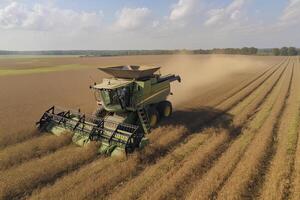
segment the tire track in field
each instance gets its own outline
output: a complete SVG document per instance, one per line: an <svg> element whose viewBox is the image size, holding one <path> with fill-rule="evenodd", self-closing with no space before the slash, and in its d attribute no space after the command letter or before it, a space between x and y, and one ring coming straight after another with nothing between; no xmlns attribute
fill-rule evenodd
<svg viewBox="0 0 300 200"><path fill-rule="evenodd" d="M266 82L274 73L280 69L284 63L281 63L280 66L273 71L272 72L271 74L270 74L260 82L259 81L258 85L253 88L244 95L243 98L242 98L238 101L236 101L227 108L226 108L224 112L227 112L237 105L239 103L244 100L247 96L251 95L254 91ZM287 60L288 64L286 65L288 65L290 61L289 59Z"/></svg>
<svg viewBox="0 0 300 200"><path fill-rule="evenodd" d="M293 162L293 158L295 157L295 153L297 137L297 134L299 126L299 106L296 102L300 100L300 94L296 86L299 84L299 71L295 67L295 63L293 63L293 79L291 89L290 98L288 99L287 106L282 116L283 116L278 128L278 136L274 140L273 150L272 155L270 161L266 167L265 171L262 171L262 184L257 186L257 190L259 190L259 195L258 195L260 199L270 199L281 198L288 199L289 193L289 188L291 184L291 178Z"/></svg>
<svg viewBox="0 0 300 200"><path fill-rule="evenodd" d="M279 118L285 103L287 95L289 94L289 86L292 79L290 75L287 75L286 80L282 84L280 91L279 91L277 100L274 105L270 111L270 115L264 123L258 134L257 133L255 137L247 149L241 161L237 165L233 172L224 185L218 194L218 199L231 198L229 199L244 198L251 198L253 197L251 193L255 190L253 186L257 180L258 176L257 177L258 170L256 169L260 169L262 162L266 159L265 154L269 150L271 146L273 141L272 136L276 130L274 128L279 121L278 117Z"/></svg>
<svg viewBox="0 0 300 200"><path fill-rule="evenodd" d="M216 105L212 107L216 107L219 106L223 102L231 98L238 93L245 89L256 81L262 77L270 71L276 66L279 65L277 66L279 67L275 68L274 73L280 68L280 66L284 64L288 59L289 58L284 59L283 61L278 64L278 63L273 65L266 70L262 73L256 77L251 80L243 86L237 90L235 91L220 102L215 104Z"/></svg>
<svg viewBox="0 0 300 200"><path fill-rule="evenodd" d="M257 96L258 94L259 98L255 98L254 102L251 103L254 105L247 105L247 109L251 109L246 112L252 113L250 115L245 114L247 113L243 113L241 114L246 116L242 116L239 114L238 118L245 118L244 121L247 121L241 126L245 127L242 129L245 129L248 125L246 124L251 123L249 119L253 118L253 115L257 115L256 112L253 112L254 111L258 109L265 101L270 95L274 88L278 83L278 82L281 78L285 70L285 68L278 76L270 86L263 90L267 90L265 92L261 91L257 91ZM212 172L217 170L215 165L212 165L212 168L208 170L208 171L210 175L205 174L204 177L205 181L207 176L214 176L218 173ZM234 144L238 142L243 136L238 136L238 138L237 139L233 141L233 145L232 143L225 152L227 152L234 147L231 146L238 146ZM203 182L203 184L200 182L202 184L201 189L212 190L212 188L208 187L207 183ZM192 199L200 196L202 196L204 200L205 199L209 198L201 193L201 195L200 194L196 194L196 195L192 197ZM220 159L225 161L226 163L227 159L223 159L224 155L222 153L222 157L219 159L217 163L221 162ZM207 180L217 180L217 177L209 177L211 178L207 178ZM190 190L188 190L183 193L181 197L183 197ZM197 177L193 177L193 180L199 179L199 176L195 176ZM222 174L223 172L224 167L220 168ZM216 182L214 187L217 187L217 182ZM187 188L192 188L192 186L187 186ZM208 191L207 190L206 195L208 195ZM191 184L193 184L193 181L191 181ZM264 93L266 94L261 94L259 93ZM242 119L240 123L242 123ZM233 155L236 156L236 154ZM219 184L221 184L220 181ZM261 97L259 96L262 95ZM236 120L239 121L241 120ZM237 159L236 157L235 160ZM252 108L252 112L251 111Z"/></svg>
<svg viewBox="0 0 300 200"><path fill-rule="evenodd" d="M94 187L93 191L95 191L95 190L99 192L100 194L100 195L104 193L102 192L106 193L105 192L102 188L98 188L96 184L92 184L94 185ZM137 167L138 168L142 168L142 170L143 170L145 166L144 167L143 163L141 167L138 167L138 164ZM115 185L115 183L116 183L122 180L119 180L116 182L114 182L114 184L111 185ZM139 170L136 170L134 174L137 174L135 173L139 174L137 171ZM246 98L247 94L244 96L242 97ZM162 150L160 149L158 148L158 150ZM148 154L148 155L152 155L150 154L152 153ZM140 154L143 155L143 154L144 153ZM106 183L109 184L109 183L110 182ZM91 198L90 195L89 198ZM181 141L183 140L178 140ZM101 178L100 176L99 178ZM125 179L121 179L123 180ZM109 186L111 187L113 186ZM128 175L129 177L129 174Z"/></svg>
<svg viewBox="0 0 300 200"><path fill-rule="evenodd" d="M195 153L190 156L186 158L186 163L184 163L180 169L173 169L168 173L168 177L161 179L152 186L149 186L153 189L148 190L146 194L141 199L147 199L154 195L155 200L156 199L180 198L183 198L186 191L185 191L193 181L190 180L198 179L204 171L211 167L211 164L214 159L214 152L209 153L211 154L206 155L204 159L200 159L201 154L201 150L199 153ZM225 142L224 147L220 149L220 154L225 151L230 143L230 139L229 141ZM250 111L252 110L248 110L249 114L245 120L246 121L252 116L250 113L254 114L255 113ZM279 80L284 71L279 75L279 79L275 80L275 83ZM233 129L232 131L233 133L239 131L239 130ZM199 159L199 161L200 162L194 162L195 159ZM167 180L168 180L168 183L164 184ZM256 110L256 106L253 110ZM238 129L240 128L238 124ZM211 159L208 158L211 156Z"/></svg>
<svg viewBox="0 0 300 200"><path fill-rule="evenodd" d="M291 164L289 180L290 186L288 189L288 198L294 200L298 200L300 195L300 146L300 107L298 110L298 115L296 121L298 122L296 126L297 131L297 135L294 137L289 138L289 142L291 142L292 143L290 148L289 149L293 154L292 158L291 156L290 166ZM298 83L300 79L299 73L300 67L300 57L297 58L299 58L297 67L298 75ZM298 108L300 104L299 98L297 102L298 104ZM293 149L294 145L295 147L293 151Z"/></svg>
<svg viewBox="0 0 300 200"><path fill-rule="evenodd" d="M289 99L290 99L291 95L291 91L292 85L294 78L294 64L293 62L292 70L291 74L287 91L283 105L280 110L272 131L273 132L272 136L272 140L271 143L265 152L264 160L263 160L261 166L260 164L260 169L256 176L255 178L254 176L255 183L250 184L250 191L247 192L253 196L253 197L257 197L264 181L267 171L276 152L277 147L280 124L283 120L284 112L287 108Z"/></svg>

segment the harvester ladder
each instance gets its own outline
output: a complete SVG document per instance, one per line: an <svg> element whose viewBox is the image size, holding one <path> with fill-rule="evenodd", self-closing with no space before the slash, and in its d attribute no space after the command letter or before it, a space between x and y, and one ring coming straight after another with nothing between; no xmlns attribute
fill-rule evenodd
<svg viewBox="0 0 300 200"><path fill-rule="evenodd" d="M137 112L141 123L144 131L147 135L150 131L150 125L148 116L144 107L138 107Z"/></svg>

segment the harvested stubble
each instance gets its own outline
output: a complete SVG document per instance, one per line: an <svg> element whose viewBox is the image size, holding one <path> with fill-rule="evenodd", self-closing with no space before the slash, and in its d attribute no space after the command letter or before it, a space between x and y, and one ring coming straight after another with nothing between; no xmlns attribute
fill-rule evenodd
<svg viewBox="0 0 300 200"><path fill-rule="evenodd" d="M228 99L227 99L223 102L217 105L217 109L218 108L222 110L229 110L233 108L247 97L253 93L255 91L268 80L270 79L270 77L280 69L285 62L282 62L281 64L269 73L265 74L254 82L253 82L247 86L247 87L242 90L239 91L233 95Z"/></svg>
<svg viewBox="0 0 300 200"><path fill-rule="evenodd" d="M67 134L59 137L58 137L54 135L42 135L44 136L34 138L30 140L10 146L0 151L0 170L8 169L8 168L21 163L27 160L29 160L36 157L40 157L43 155L53 152L58 149L70 143L72 138L71 135Z"/></svg>
<svg viewBox="0 0 300 200"><path fill-rule="evenodd" d="M77 168L81 165L92 159L96 156L97 148L92 144L84 148L75 146L68 146L54 153L44 157L26 162L14 168L9 169L1 173L0 184L0 199L4 199L19 198L26 195L30 194L32 190L54 180L64 173L69 172Z"/></svg>
<svg viewBox="0 0 300 200"><path fill-rule="evenodd" d="M186 137L188 137L190 132L182 127L181 131L176 133L174 141L171 137L164 135L169 132L173 132L174 127L170 127L168 128L162 128L158 134L151 139L151 143L155 141L155 140L159 140L161 144L165 142L169 144L165 146L161 145L153 145L147 149L143 150L141 154L137 153L132 157L137 156L138 162L137 169L133 169L134 171L138 170L137 173L141 172L144 168L146 169L148 168L147 164L153 164L153 162L158 162L161 157L169 154L168 152L174 148L187 141L182 142L183 139L190 139ZM69 179L69 181L61 181L64 179L59 179L53 186L54 189L57 183L63 182L67 185L62 187L67 193L71 193L73 191L72 187L77 184L80 184L84 180L89 178L84 177L84 173L88 173L90 168L89 169L90 163L83 168L87 167L85 171L86 172L79 170L75 172L81 172L77 174L79 178ZM116 185L122 188L123 183L127 180L131 178L131 175L128 177L124 177L115 182L106 188L104 194L100 194L97 196L91 195L87 195L88 197L92 198L104 198L107 192L114 191L113 184L115 188ZM106 162L102 159L100 164L96 167L102 168L105 173L101 172L100 174L109 176L109 169L111 163L106 165L102 163ZM48 199L49 196L45 195L44 191L52 191L48 189L53 187L50 185L40 192L38 190L36 194L40 194L39 199ZM146 156L144 158L143 153L145 152L151 156L146 159L147 160L143 160ZM58 189L59 190L53 190L54 192L58 192L58 194L64 194L63 190ZM64 177L65 178L73 177L72 173ZM112 179L105 179L108 180L115 180L114 177L109 177ZM132 161L135 158L128 158ZM88 176L92 178L92 173ZM99 180L99 176L94 178ZM118 161L122 163L126 161ZM122 166L120 165L117 161L117 165ZM96 187L97 192L102 190L98 190ZM190 123L193 123L192 119ZM97 162L93 162L94 165ZM81 186L86 187L82 184ZM57 188L60 186L58 184ZM78 198L75 196L76 200ZM132 174L132 172L128 173ZM35 195L32 197L36 197ZM89 182L92 183L92 181ZM87 192L90 193L90 191Z"/></svg>
<svg viewBox="0 0 300 200"><path fill-rule="evenodd" d="M164 152L164 149L161 149L160 146L161 145L155 145L151 146L151 145L143 151L142 152L139 157L139 161L142 157L142 161L145 162L145 160L148 162L153 162L157 157L157 153L161 153L161 150ZM164 141L165 144L166 140L168 144L172 144L172 147L175 140L175 144L179 142L178 138L181 139L183 135L187 135L186 130L182 130L184 131L178 131L179 138L176 135L171 133L171 139L170 136L166 136L167 134L159 139L160 141ZM244 98L250 93L255 90L252 87L251 90L247 89L247 92L241 93L243 94L238 96L240 97L236 97L237 101L239 101ZM101 196L98 198L103 198L107 192L108 191L112 189L110 188L109 190L103 191L103 190L99 188L97 191L98 191L98 194ZM131 173L127 175L130 176L134 174L132 171ZM157 144L161 143L159 141L155 141L156 144ZM122 176L119 180L120 183L122 180ZM154 159L152 156L152 155L156 155ZM232 102L228 104L232 106ZM100 193L99 190L101 190L101 194L99 194ZM95 193L96 190L93 190L94 192ZM115 184L118 184L116 181ZM263 83L265 80L264 78ZM109 183L106 184L110 185ZM255 89L257 87L256 85ZM94 194L92 194L92 195L96 195ZM91 196L88 197L91 198ZM198 122L197 125L199 124ZM160 150L160 151L156 151L159 150ZM165 136L165 140L164 138Z"/></svg>
<svg viewBox="0 0 300 200"><path fill-rule="evenodd" d="M96 177L109 167L122 161L117 158L99 158L99 159L83 167L78 170L71 173L66 176L64 176L56 181L53 185L49 185L33 192L32 196L29 199L64 199L65 195L73 192L75 186L81 184L89 178Z"/></svg>
<svg viewBox="0 0 300 200"><path fill-rule="evenodd" d="M151 133L149 136L150 144L145 148L138 152L137 152L140 162L144 163L155 162L159 157L164 155L168 151L175 145L183 141L181 140L183 139L189 135L189 132L185 127L181 126L169 126L167 127L163 127L153 132L153 136ZM152 139L155 137L155 140Z"/></svg>
<svg viewBox="0 0 300 200"><path fill-rule="evenodd" d="M112 195L107 199L136 199L146 190L148 186L153 184L157 180L160 178L171 169L179 165L181 161L185 158L185 156L193 152L207 140L211 135L209 134L212 130L208 129L202 134L196 134L191 136L190 140L189 140L178 147L171 152L165 157L157 161L157 164L150 166L138 176L131 180L120 188L121 187L116 187L112 193Z"/></svg>
<svg viewBox="0 0 300 200"><path fill-rule="evenodd" d="M34 137L40 135L39 131L35 130L25 130L21 132L17 132L12 134L5 134L1 133L0 136L0 149L2 149L8 146L8 145L12 145L26 140Z"/></svg>
<svg viewBox="0 0 300 200"><path fill-rule="evenodd" d="M287 68L283 67L280 69L262 85L254 92L250 95L237 106L233 109L232 110L233 113L239 113L238 117L234 118L234 124L238 124L243 123L243 121L247 120L252 113L257 110L258 107L265 102L265 100L270 94L279 81L283 74L286 69Z"/></svg>
<svg viewBox="0 0 300 200"><path fill-rule="evenodd" d="M290 196L292 200L298 200L300 195L300 128L298 128L298 134L296 139L295 137L295 140L297 144L297 148L296 148L294 165L292 171L292 185L290 191L291 191L291 195ZM296 65L297 70L300 70L300 56L299 59ZM300 115L298 115L298 120L297 118L298 124L300 121ZM300 102L298 99L298 104L299 106ZM299 86L298 84L297 86ZM300 110L299 111L300 113Z"/></svg>
<svg viewBox="0 0 300 200"><path fill-rule="evenodd" d="M186 129L180 126L176 128L170 127L160 128L150 135L150 139L157 138L155 141L154 141L141 152L136 153L125 160L117 161L119 160L112 160L110 164L98 171L97 174L90 174L90 176L86 176L86 171L91 170L96 166L92 163L84 168L73 174L70 174L71 178L65 178L58 180L53 186L55 191L62 195L58 197L51 192L53 188L49 187L40 193L36 192L33 198L46 195L50 199L65 199L74 198L79 199L104 198L108 193L111 190L122 181L127 179L137 173L139 168L145 168L149 162L152 162L160 156L162 152L167 152L175 143L179 142L183 135L187 133ZM72 191L67 191L68 187L73 187ZM72 178L73 183L69 182ZM169 133L164 131L169 130ZM102 164L98 163L100 167ZM162 136L158 137L157 134Z"/></svg>
<svg viewBox="0 0 300 200"><path fill-rule="evenodd" d="M228 131L223 131L219 133L214 133L215 135L208 139L205 144L201 146L194 152L188 156L186 156L180 165L174 168L170 169L165 176L157 181L152 185L150 187L141 197L141 199L162 199L171 198L169 199L175 198L178 193L182 192L182 190L186 189L184 186L186 182L188 182L190 177L200 168L205 168L211 160L214 155L218 155L219 151L230 137Z"/></svg>
<svg viewBox="0 0 300 200"><path fill-rule="evenodd" d="M255 77L249 81L245 84L238 88L238 89L231 93L231 95L225 96L221 102L217 103L214 107L217 107L222 102L231 98L237 94L237 93L242 91L249 87L253 84L257 84L258 82L258 86L261 82L260 81L266 80L281 67L285 64L284 63L288 61L289 59L287 58L285 59L284 59L279 63L273 65L266 70L258 74L259 75Z"/></svg>
<svg viewBox="0 0 300 200"><path fill-rule="evenodd" d="M178 170L175 168L169 169L169 176L165 176L159 180L155 182L154 186L150 186L150 189L146 192L145 198L149 198L154 196L155 199L175 198L179 198L184 196L186 191L189 184L186 184L191 177L199 177L194 174L201 174L201 167L199 167L199 163L190 161L186 163L181 164L182 168ZM243 123L252 112L253 114L256 107L256 105L260 104L260 99L257 99L254 106L249 107L253 109L248 109L243 112L238 114L233 111L240 111L243 109L233 109L232 114L239 115L234 118L235 125L240 126L237 122ZM198 160L196 159L202 156L201 151L197 154L190 155L189 160ZM249 101L250 97L248 97L239 103L236 107L242 106ZM208 155L207 154L206 158L213 157L214 153L212 153ZM222 136L218 136L221 138L216 137L215 140L221 139L222 141ZM222 144L226 144L226 140L224 140ZM258 91L254 91L254 95ZM233 129L233 133L237 130ZM271 81L274 83L274 80ZM148 197L147 195L148 192Z"/></svg>
<svg viewBox="0 0 300 200"><path fill-rule="evenodd" d="M300 133L300 128L298 131L298 138L296 154L295 154L296 156L294 165L293 178L291 193L291 195L290 195L292 200L298 200L300 195L300 141L299 137ZM300 121L300 118L299 119Z"/></svg>
<svg viewBox="0 0 300 200"><path fill-rule="evenodd" d="M293 84L292 84L290 97L288 100L287 105L288 105L283 114L282 120L280 123L278 130L278 136L276 148L276 152L268 170L263 187L261 187L260 199L284 199L288 198L289 192L291 172L292 167L294 160L297 143L298 131L299 127L300 103L299 105L300 97L300 92L298 88L300 81L299 70L295 69L295 74Z"/></svg>
<svg viewBox="0 0 300 200"><path fill-rule="evenodd" d="M218 189L221 185L230 175L232 171L241 158L250 141L254 138L255 134L258 130L263 124L265 120L270 113L267 111L271 110L271 109L275 102L275 96L277 95L274 91L272 94L273 88L277 85L278 81L277 77L274 77L274 80L270 80L271 85L267 85L261 90L256 91L262 95L253 102L249 104L249 107L256 108L261 105L261 107L247 126L243 128L240 135L230 146L223 154L208 172L198 181L194 183L194 187L188 199L206 199L213 198ZM239 118L240 116L236 117Z"/></svg>
<svg viewBox="0 0 300 200"><path fill-rule="evenodd" d="M275 128L281 115L287 98L289 94L291 75L291 68L290 66L287 74L286 72L282 83L278 90L275 89L276 93L278 94L274 105L270 111L269 109L270 114L260 130L256 135L256 136L250 144L242 158L230 176L225 183L223 187L218 194L218 199L239 199L246 196L251 196L256 194L250 194L253 190L253 185L257 181L257 175L261 172L257 169L261 169L265 159L269 159L267 154L272 146L273 136L278 131Z"/></svg>

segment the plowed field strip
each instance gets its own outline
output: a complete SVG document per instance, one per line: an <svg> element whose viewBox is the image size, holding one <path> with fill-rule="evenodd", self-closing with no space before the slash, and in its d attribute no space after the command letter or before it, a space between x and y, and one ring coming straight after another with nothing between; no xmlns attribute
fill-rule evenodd
<svg viewBox="0 0 300 200"><path fill-rule="evenodd" d="M13 166L21 163L25 161L51 153L64 146L72 142L70 135L64 135L60 137L58 137L54 135L45 135L43 136L34 138L21 143L15 144L17 145L10 146L0 151L0 170L8 169L9 168Z"/></svg>
<svg viewBox="0 0 300 200"><path fill-rule="evenodd" d="M128 170L126 170L126 165L122 162L118 163L116 163L116 171L117 172L108 174L108 171L104 171L98 176L98 180L102 178L100 177L110 176L109 180L115 179L114 180L116 181L110 182L106 182L106 187L110 186L109 187L109 188L99 188L97 187L97 183L94 183L91 178L87 178L92 184L95 190L93 191L98 191L98 193L103 194L101 193L107 189L108 189L122 180L126 180L126 179L134 174L139 171L140 162L144 160L140 158L144 158L147 157L150 161L154 156L154 160L161 156L172 146L179 143L184 138L187 136L185 132L187 131L183 128L179 131L176 129L172 131L167 132L160 130L158 134L154 134L149 136L160 138L154 145L150 145L150 147L151 148L147 148L142 152L138 155L138 159L136 158L129 158L127 162L126 160L124 163L131 164L129 165L134 167L128 167L127 169L132 169L132 171ZM141 167L141 169L144 169L145 165L144 163ZM93 176L93 180L97 180L97 178ZM80 187L78 192L84 188ZM163 134L164 133L162 138L158 136ZM110 171L111 173L111 169L106 169ZM163 154L157 154L160 153L163 152ZM119 174L123 174L120 177ZM123 171L125 173L120 173ZM149 154L149 149L150 149L150 153ZM178 137L175 136L178 135Z"/></svg>
<svg viewBox="0 0 300 200"><path fill-rule="evenodd" d="M272 149L273 139L274 135L276 138L278 124L281 117L286 104L286 101L290 93L290 89L292 78L292 70L289 64L289 69L285 76L285 78L279 91L277 96L275 104L268 110L270 114L261 128L253 140L248 147L243 157L238 164L218 194L218 199L222 199L227 198L232 199L236 199L248 197L253 197L251 193L254 189L254 182L259 180L257 175L259 174L258 169L264 166L266 160L270 154L270 149Z"/></svg>
<svg viewBox="0 0 300 200"><path fill-rule="evenodd" d="M297 87L300 84L299 79L300 75L299 70L295 69L294 71L295 75L292 85L290 98L288 100L287 105L288 105L283 114L283 116L278 129L278 137L274 146L274 156L267 171L264 184L260 189L260 199L287 199L289 195L289 190L292 165L294 160L296 145L298 129L299 129L299 112L300 106L299 102L300 98L300 93Z"/></svg>
<svg viewBox="0 0 300 200"><path fill-rule="evenodd" d="M9 169L1 172L0 177L0 199L6 199L19 198L27 194L30 194L32 190L54 180L65 173L77 169L81 165L87 162L92 159L96 156L96 148L91 144L88 148L82 148L74 146L69 146L62 149L50 155L24 163L14 168Z"/></svg>
<svg viewBox="0 0 300 200"><path fill-rule="evenodd" d="M147 192L140 198L144 199L148 199L152 197L155 199L161 199L184 198L185 194L193 181L199 179L202 173L206 171L206 167L207 168L211 167L211 164L214 159L216 151L204 156L206 159L201 159L202 154L200 150L200 152L191 154L189 157L186 157L185 162L182 164L180 169L173 168L169 170L167 174L162 178L160 180L156 180L149 188ZM253 107L253 110L248 110L249 113L243 113L249 117L253 115L256 108L257 107ZM219 152L224 152L228 146L226 143L230 141L223 140L225 148L224 148ZM273 84L276 84L277 80L279 80L284 70L278 75L279 77L273 81ZM257 105L260 105L259 99L257 99L256 102ZM231 135L238 130L233 129ZM240 124L234 124L234 126L240 126ZM245 101L248 99L246 97ZM232 114L237 114L236 112ZM239 116L235 117L239 118ZM237 120L235 121L241 121Z"/></svg>

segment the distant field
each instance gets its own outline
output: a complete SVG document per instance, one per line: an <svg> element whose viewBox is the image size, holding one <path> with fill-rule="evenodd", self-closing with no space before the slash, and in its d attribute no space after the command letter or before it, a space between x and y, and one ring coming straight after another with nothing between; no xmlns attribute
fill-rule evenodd
<svg viewBox="0 0 300 200"><path fill-rule="evenodd" d="M299 199L300 189L300 143L298 138L300 129L300 58L278 57L211 55L173 55L169 56L90 57L82 58L76 57L0 59L0 186L0 199L144 199ZM150 143L145 149L134 153L125 159L119 160L96 155L93 144L83 149L72 145L70 137L57 137L35 131L34 125L44 111L52 105L58 105L70 108L80 108L87 113L91 113L96 105L93 95L89 89L89 85L96 81L100 82L106 75L100 72L97 67L125 64L160 65L162 74L173 73L181 75L183 83L171 85L173 94L170 98L175 108L173 116L166 120L149 135Z"/></svg>
<svg viewBox="0 0 300 200"><path fill-rule="evenodd" d="M39 73L46 73L58 71L73 70L82 68L83 66L75 64L70 64L72 65L60 65L48 67L43 67L23 68L18 69L14 68L8 69L10 68L0 69L0 76L20 75L32 74Z"/></svg>
<svg viewBox="0 0 300 200"><path fill-rule="evenodd" d="M53 55L0 55L0 59L24 59L24 58L28 59L43 58L51 58L66 57L79 57L79 55L59 55L61 56Z"/></svg>

